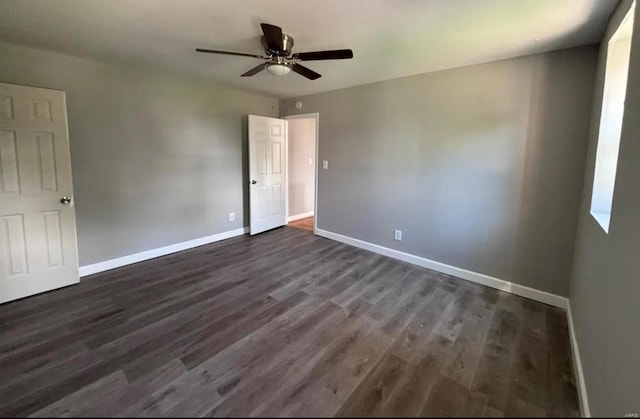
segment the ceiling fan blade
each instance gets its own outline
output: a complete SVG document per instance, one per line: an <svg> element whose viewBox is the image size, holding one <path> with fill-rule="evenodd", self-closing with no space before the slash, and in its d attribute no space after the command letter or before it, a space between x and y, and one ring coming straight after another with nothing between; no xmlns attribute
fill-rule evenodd
<svg viewBox="0 0 640 419"><path fill-rule="evenodd" d="M266 68L266 64L264 63L257 66L242 74L241 77L249 77L254 75L258 73Z"/></svg>
<svg viewBox="0 0 640 419"><path fill-rule="evenodd" d="M293 64L292 66L292 70L297 73L311 80L314 80L320 78L321 76L320 74L306 67L299 64Z"/></svg>
<svg viewBox="0 0 640 419"><path fill-rule="evenodd" d="M196 51L199 52L207 53L222 54L226 55L243 56L257 58L263 58L261 59L269 58L261 55L246 53L234 52L226 51L214 50L208 49L196 48Z"/></svg>
<svg viewBox="0 0 640 419"><path fill-rule="evenodd" d="M296 53L291 56L302 61L324 60L343 59L349 59L353 58L353 51L350 49L343 49L341 50L332 50L322 51L308 52Z"/></svg>
<svg viewBox="0 0 640 419"><path fill-rule="evenodd" d="M261 27L264 35L265 44L266 43L268 48L274 51L283 51L284 47L283 42L283 37L282 30L279 26L272 25L265 23L261 23Z"/></svg>

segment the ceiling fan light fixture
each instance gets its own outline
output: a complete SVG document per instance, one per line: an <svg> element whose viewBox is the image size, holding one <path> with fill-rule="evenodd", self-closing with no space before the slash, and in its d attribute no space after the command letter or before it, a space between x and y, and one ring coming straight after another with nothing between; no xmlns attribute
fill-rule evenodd
<svg viewBox="0 0 640 419"><path fill-rule="evenodd" d="M266 69L270 73L275 76L283 77L290 73L291 69L291 67L287 65L274 63L275 64L268 64Z"/></svg>

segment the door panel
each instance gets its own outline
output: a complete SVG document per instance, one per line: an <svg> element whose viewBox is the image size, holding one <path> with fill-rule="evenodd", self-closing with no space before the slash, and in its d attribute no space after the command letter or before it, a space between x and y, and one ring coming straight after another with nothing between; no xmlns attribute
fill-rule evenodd
<svg viewBox="0 0 640 419"><path fill-rule="evenodd" d="M281 203L283 202L282 189L282 185L278 184L271 185L271 202L272 208L271 215L277 215L282 214L283 210Z"/></svg>
<svg viewBox="0 0 640 419"><path fill-rule="evenodd" d="M0 95L0 119L13 119L13 107L12 100L11 96L5 95Z"/></svg>
<svg viewBox="0 0 640 419"><path fill-rule="evenodd" d="M32 105L32 120L52 121L51 104L48 100L42 100L34 99L31 101Z"/></svg>
<svg viewBox="0 0 640 419"><path fill-rule="evenodd" d="M60 222L60 211L56 210L44 212L43 215L46 237L46 246L48 257L48 266L53 267L63 265L63 255L62 234Z"/></svg>
<svg viewBox="0 0 640 419"><path fill-rule="evenodd" d="M256 151L256 174L261 175L267 175L267 143L263 141L256 141L255 145Z"/></svg>
<svg viewBox="0 0 640 419"><path fill-rule="evenodd" d="M55 147L53 139L53 134L49 132L36 132L35 134L39 169L41 190L57 191L57 175L56 170Z"/></svg>
<svg viewBox="0 0 640 419"><path fill-rule="evenodd" d="M280 119L249 115L249 150L250 190L250 234L256 234L286 224L286 164L286 121Z"/></svg>
<svg viewBox="0 0 640 419"><path fill-rule="evenodd" d="M24 221L23 215L18 214L2 217L3 225L2 238L5 245L8 275L11 276L28 273L27 260L27 254Z"/></svg>
<svg viewBox="0 0 640 419"><path fill-rule="evenodd" d="M75 216L72 205L65 205L59 201L64 196L72 197L71 167L64 92L6 84L0 83L0 303L42 292L79 282L76 239Z"/></svg>
<svg viewBox="0 0 640 419"><path fill-rule="evenodd" d="M278 142L275 142L271 144L272 151L271 149L272 165L272 174L282 174L282 169L281 165L282 159L281 160L282 154L282 144Z"/></svg>
<svg viewBox="0 0 640 419"><path fill-rule="evenodd" d="M2 130L0 133L0 175L2 179L2 187L1 191L5 193L20 193L20 188L18 171L17 148L15 131L7 130Z"/></svg>

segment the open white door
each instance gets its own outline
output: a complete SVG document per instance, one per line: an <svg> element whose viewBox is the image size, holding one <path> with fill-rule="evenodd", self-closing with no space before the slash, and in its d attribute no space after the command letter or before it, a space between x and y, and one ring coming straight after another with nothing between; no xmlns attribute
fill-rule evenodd
<svg viewBox="0 0 640 419"><path fill-rule="evenodd" d="M79 282L75 220L74 210L71 205L72 189L71 166L64 92L45 89L26 87L0 83L0 303L39 293Z"/></svg>
<svg viewBox="0 0 640 419"><path fill-rule="evenodd" d="M286 225L286 195L287 191L286 174L286 133L287 121L279 119L253 115L249 115L248 119L249 137L249 168L250 190L250 234L252 235L281 226Z"/></svg>

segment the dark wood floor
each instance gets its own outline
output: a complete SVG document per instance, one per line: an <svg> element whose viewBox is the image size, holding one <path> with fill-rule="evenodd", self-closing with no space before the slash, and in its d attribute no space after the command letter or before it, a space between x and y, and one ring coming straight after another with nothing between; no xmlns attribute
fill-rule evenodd
<svg viewBox="0 0 640 419"><path fill-rule="evenodd" d="M81 415L225 416L234 415L322 416L385 415L571 416L579 414L565 313L561 310L285 227L255 237L240 237L96 275L75 286L0 306L0 415L68 416Z"/></svg>
<svg viewBox="0 0 640 419"><path fill-rule="evenodd" d="M309 217L294 221L288 223L288 226L294 228L304 230L313 233L314 229L314 216L310 216L312 217Z"/></svg>

